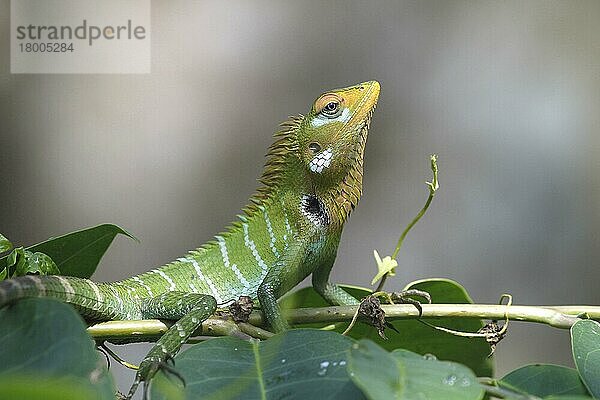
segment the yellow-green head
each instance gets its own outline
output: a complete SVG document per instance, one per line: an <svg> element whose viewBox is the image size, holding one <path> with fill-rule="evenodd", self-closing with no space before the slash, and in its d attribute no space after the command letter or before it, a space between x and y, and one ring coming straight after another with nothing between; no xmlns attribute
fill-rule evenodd
<svg viewBox="0 0 600 400"><path fill-rule="evenodd" d="M331 213L331 222L342 224L357 203L362 192L363 156L372 114L376 106L381 87L377 81L369 81L352 86L326 92L316 99L307 115L294 117L282 124L283 129L275 135L276 141L269 149L267 160L263 174L260 180L264 185L252 199L254 203L261 204L265 199L270 198L275 191L314 196L320 199Z"/></svg>

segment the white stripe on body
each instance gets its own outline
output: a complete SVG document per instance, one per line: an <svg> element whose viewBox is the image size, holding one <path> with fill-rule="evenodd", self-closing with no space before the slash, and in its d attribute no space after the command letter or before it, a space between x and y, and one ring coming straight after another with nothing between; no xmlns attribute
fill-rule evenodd
<svg viewBox="0 0 600 400"><path fill-rule="evenodd" d="M149 298L155 297L150 287L145 284L142 279L141 280L138 276L134 276L132 279L137 282L141 284L140 285L146 289Z"/></svg>
<svg viewBox="0 0 600 400"><path fill-rule="evenodd" d="M218 290L210 278L204 275L198 263L194 258L190 257L191 258L180 258L179 261L187 263L191 263L193 265L196 272L201 281L204 281L208 285L211 292L217 303L223 303L223 299L220 295Z"/></svg>
<svg viewBox="0 0 600 400"><path fill-rule="evenodd" d="M176 286L174 282L166 273L159 269L155 269L157 270L153 270L152 272L156 273L165 279L169 285L168 291L174 291L176 290Z"/></svg>
<svg viewBox="0 0 600 400"><path fill-rule="evenodd" d="M56 277L64 289L64 291L66 295L66 302L70 302L73 298L74 294L74 290L69 281L65 278L61 276L56 276Z"/></svg>
<svg viewBox="0 0 600 400"><path fill-rule="evenodd" d="M259 281L262 282L266 276L268 272L268 267L263 260L260 255L253 240L249 236L249 231L247 223L243 223L244 238L245 246L250 249L254 257L258 264L261 268L262 272Z"/></svg>
<svg viewBox="0 0 600 400"><path fill-rule="evenodd" d="M286 235L285 233L283 237L284 243L284 248L287 249L288 247L288 240L291 240L293 236L291 227L288 218L287 214L284 210L284 219L286 230Z"/></svg>
<svg viewBox="0 0 600 400"><path fill-rule="evenodd" d="M103 303L103 297L96 283L95 283L90 280L86 280L86 281L95 293L96 299L98 303Z"/></svg>
<svg viewBox="0 0 600 400"><path fill-rule="evenodd" d="M250 289L253 287L248 280L243 276L241 272L238 268L236 264L231 264L229 259L228 252L224 238L220 236L216 236L220 249L223 261L225 267L232 269L239 281L241 282L245 289ZM248 290L245 294L249 294Z"/></svg>
<svg viewBox="0 0 600 400"><path fill-rule="evenodd" d="M121 288L125 288L127 292L127 296L124 301L130 301L132 297L131 294L131 287L127 285L122 282L117 282L115 283L114 284L114 289ZM119 295L118 297L121 299L120 304L120 308L122 312L125 310L125 302L124 302L122 297ZM125 319L130 320L132 317L131 313L130 308L129 308L125 317ZM119 293L118 291L115 292Z"/></svg>
<svg viewBox="0 0 600 400"><path fill-rule="evenodd" d="M266 209L264 209L263 212L264 217L266 224L268 233L270 237L270 246L272 251L276 258L279 258L280 256L275 244L276 244L276 239L272 226L271 222Z"/></svg>
<svg viewBox="0 0 600 400"><path fill-rule="evenodd" d="M126 288L128 297L131 298L138 299L139 297L137 294L137 288L135 287L133 287L127 284L121 283L121 286L123 286ZM134 293L136 294L131 294Z"/></svg>
<svg viewBox="0 0 600 400"><path fill-rule="evenodd" d="M118 303L119 307L119 311L122 313L124 310L124 305L123 300L118 292L113 286L114 285L107 285L108 288L112 293L116 299Z"/></svg>

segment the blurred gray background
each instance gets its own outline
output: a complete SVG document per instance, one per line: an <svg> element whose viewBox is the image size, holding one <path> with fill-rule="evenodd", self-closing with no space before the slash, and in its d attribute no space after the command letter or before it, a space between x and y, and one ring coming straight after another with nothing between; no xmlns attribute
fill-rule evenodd
<svg viewBox="0 0 600 400"><path fill-rule="evenodd" d="M116 280L158 266L203 243L233 219L254 189L272 133L287 115L307 112L313 99L325 90L371 79L380 80L383 89L366 150L364 198L346 227L334 272L337 281L366 285L376 270L371 251L390 254L401 231L423 204L428 192L424 182L430 178L428 154L439 154L441 189L424 219L412 230L399 257L400 269L387 288L400 289L407 281L429 277L449 277L462 283L477 302L495 303L503 292L512 293L517 304L598 304L600 200L599 160L600 144L600 1L526 2L417 1L411 2L258 2L154 1L152 7L152 73L147 75L11 75L9 65L9 0L0 0L0 231L17 244L29 245L52 236L105 222L117 223L137 235L141 244L119 237L95 274L96 280ZM526 362L571 363L568 331L515 323L496 354L499 375ZM146 348L142 345L117 350L137 362ZM118 372L122 390L131 382L132 373Z"/></svg>

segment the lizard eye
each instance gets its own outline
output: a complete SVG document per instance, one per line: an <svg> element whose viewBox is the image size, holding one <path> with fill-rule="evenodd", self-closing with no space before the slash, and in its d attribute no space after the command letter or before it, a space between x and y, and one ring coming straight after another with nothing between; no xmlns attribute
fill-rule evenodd
<svg viewBox="0 0 600 400"><path fill-rule="evenodd" d="M325 105L321 111L321 113L328 117L329 118L334 118L338 116L339 115L340 107L340 103L336 101L331 101Z"/></svg>
<svg viewBox="0 0 600 400"><path fill-rule="evenodd" d="M328 93L321 96L315 103L315 111L325 117L331 119L338 117L341 113L343 98L338 95L334 93Z"/></svg>
<svg viewBox="0 0 600 400"><path fill-rule="evenodd" d="M312 153L315 154L321 151L321 147L318 143L314 142L313 142L308 145L310 146L308 146Z"/></svg>

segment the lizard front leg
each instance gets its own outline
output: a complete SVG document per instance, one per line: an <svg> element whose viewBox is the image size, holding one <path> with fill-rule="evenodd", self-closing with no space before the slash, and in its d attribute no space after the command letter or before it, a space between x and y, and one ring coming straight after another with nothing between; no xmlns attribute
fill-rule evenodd
<svg viewBox="0 0 600 400"><path fill-rule="evenodd" d="M159 339L142 361L138 370L133 384L126 398L131 399L140 383L144 381L144 399L147 399L148 382L160 369L165 367L167 361L177 353L193 332L197 330L205 320L215 312L217 305L216 301L212 296L201 294L178 292L174 291L165 293L147 300L142 305L142 313L145 319L155 318L177 320L175 324Z"/></svg>
<svg viewBox="0 0 600 400"><path fill-rule="evenodd" d="M262 310L268 323L273 331L277 332L281 332L289 329L289 325L282 315L281 310L277 302L278 295L281 285L281 278L280 273L272 273L270 272L258 288L257 295ZM277 270L281 270L283 267L276 266Z"/></svg>
<svg viewBox="0 0 600 400"><path fill-rule="evenodd" d="M312 284L314 289L328 302L333 305L356 305L361 302L349 294L337 285L329 281L329 276L335 260L336 252L333 252L330 256L325 259L315 270L312 275Z"/></svg>
<svg viewBox="0 0 600 400"><path fill-rule="evenodd" d="M261 283L257 291L257 296L262 310L271 328L276 332L281 332L290 328L282 314L281 310L277 302L279 297L294 287L311 273L310 269L304 262L309 247L308 240L299 240L289 246L285 253L280 256Z"/></svg>

